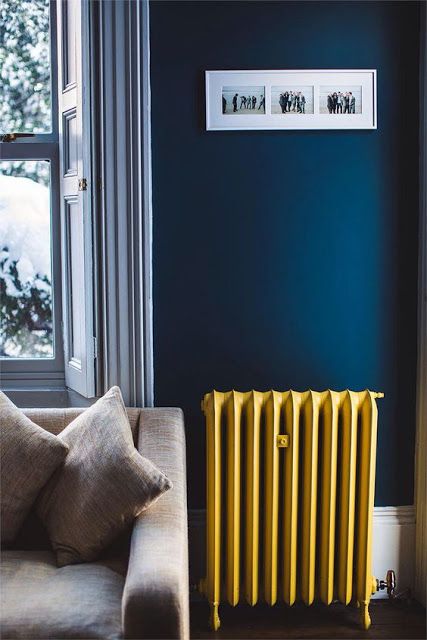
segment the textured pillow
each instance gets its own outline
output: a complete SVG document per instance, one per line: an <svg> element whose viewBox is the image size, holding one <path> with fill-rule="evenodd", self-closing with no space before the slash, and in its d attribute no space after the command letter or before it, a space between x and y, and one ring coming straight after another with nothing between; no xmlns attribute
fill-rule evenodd
<svg viewBox="0 0 427 640"><path fill-rule="evenodd" d="M1 502L1 540L4 545L12 542L35 501L40 490L67 455L68 449L67 444L37 425L28 418L0 390L0 462Z"/></svg>
<svg viewBox="0 0 427 640"><path fill-rule="evenodd" d="M119 388L114 386L103 397L81 414L57 436L70 447L64 466L52 478L41 493L37 508L38 515L46 526L59 566L92 560L145 509L172 485L168 478L147 459L140 455L135 447L126 411Z"/></svg>

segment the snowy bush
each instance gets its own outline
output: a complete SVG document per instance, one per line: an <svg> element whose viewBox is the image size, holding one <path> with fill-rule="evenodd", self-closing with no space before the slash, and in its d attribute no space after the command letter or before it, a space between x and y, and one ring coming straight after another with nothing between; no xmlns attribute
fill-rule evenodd
<svg viewBox="0 0 427 640"><path fill-rule="evenodd" d="M51 127L51 118L49 30L49 0L0 0L0 31L2 35L0 50L0 79L2 90L2 96L0 102L0 129L2 133L23 132L35 133L49 131Z"/></svg>
<svg viewBox="0 0 427 640"><path fill-rule="evenodd" d="M1 311L1 332L0 355L11 357L48 357L53 355L52 334L52 300L50 252L50 208L48 187L28 178L0 175L0 289Z"/></svg>

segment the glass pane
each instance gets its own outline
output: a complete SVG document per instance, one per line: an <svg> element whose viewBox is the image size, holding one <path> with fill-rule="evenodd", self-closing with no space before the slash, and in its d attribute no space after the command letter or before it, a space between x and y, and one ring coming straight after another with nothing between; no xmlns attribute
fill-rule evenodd
<svg viewBox="0 0 427 640"><path fill-rule="evenodd" d="M4 358L52 358L54 354L52 316L51 220L50 215L50 164L46 161L0 161L0 356Z"/></svg>
<svg viewBox="0 0 427 640"><path fill-rule="evenodd" d="M46 133L51 131L50 47L49 25L50 21L49 0L0 0L0 72L1 76L0 93L0 133Z"/></svg>

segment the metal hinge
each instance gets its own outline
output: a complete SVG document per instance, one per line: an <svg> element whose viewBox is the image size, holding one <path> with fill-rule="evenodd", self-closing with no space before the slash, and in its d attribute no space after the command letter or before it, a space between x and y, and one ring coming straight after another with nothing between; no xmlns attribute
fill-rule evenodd
<svg viewBox="0 0 427 640"><path fill-rule="evenodd" d="M93 355L94 359L97 359L99 355L98 352L98 344L97 339L94 335L93 338Z"/></svg>
<svg viewBox="0 0 427 640"><path fill-rule="evenodd" d="M87 179L85 178L80 178L78 184L78 190L81 191L86 191L87 189L87 184L88 186Z"/></svg>

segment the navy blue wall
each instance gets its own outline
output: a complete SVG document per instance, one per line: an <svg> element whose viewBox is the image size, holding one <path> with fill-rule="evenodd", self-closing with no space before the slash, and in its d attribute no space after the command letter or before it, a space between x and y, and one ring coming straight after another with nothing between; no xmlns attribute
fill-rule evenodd
<svg viewBox="0 0 427 640"><path fill-rule="evenodd" d="M204 393L213 389L361 389L366 387L386 392L380 403L377 505L411 504L413 500L414 411L416 331L418 168L418 2L151 2L151 22L154 243L155 404L180 406L185 410L188 445L190 507L204 507L204 425L199 403ZM204 128L204 70L210 69L374 68L378 70L378 131L206 132Z"/></svg>

